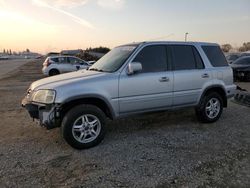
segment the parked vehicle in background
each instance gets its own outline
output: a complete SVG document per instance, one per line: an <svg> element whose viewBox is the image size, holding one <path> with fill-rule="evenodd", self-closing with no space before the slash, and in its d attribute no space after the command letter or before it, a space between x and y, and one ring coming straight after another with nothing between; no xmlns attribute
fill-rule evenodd
<svg viewBox="0 0 250 188"><path fill-rule="evenodd" d="M240 57L250 56L250 52L248 51L249 52L245 52L241 53Z"/></svg>
<svg viewBox="0 0 250 188"><path fill-rule="evenodd" d="M220 117L224 107L227 107L227 99L234 95L236 87L233 83L233 74L218 44L207 43L187 42L144 42L130 44L117 47L108 53L87 70L70 73L40 80L32 83L28 90L26 97L22 100L22 106L27 109L31 117L39 120L40 124L50 129L61 126L63 138L74 148L81 149L92 147L100 143L104 139L106 118L114 119L135 114L149 112L167 110L171 110L188 107L194 107L197 117L201 122L210 123L217 121Z"/></svg>
<svg viewBox="0 0 250 188"><path fill-rule="evenodd" d="M233 70L234 78L236 80L250 80L250 56L245 56L241 57L235 61L229 66L231 66Z"/></svg>
<svg viewBox="0 0 250 188"><path fill-rule="evenodd" d="M72 56L54 56L50 57L47 57L43 64L42 73L47 76L52 76L57 75L63 73L71 72L76 71L82 69L86 69L91 66L85 61L76 57Z"/></svg>
<svg viewBox="0 0 250 188"><path fill-rule="evenodd" d="M240 53L234 53L226 55L227 62L230 64L232 63L240 57Z"/></svg>
<svg viewBox="0 0 250 188"><path fill-rule="evenodd" d="M0 60L8 60L9 58L9 56L0 56Z"/></svg>
<svg viewBox="0 0 250 188"><path fill-rule="evenodd" d="M88 64L92 66L95 62L96 64L96 61L88 61Z"/></svg>
<svg viewBox="0 0 250 188"><path fill-rule="evenodd" d="M56 56L60 56L60 53L56 52L50 52L45 56L47 57Z"/></svg>

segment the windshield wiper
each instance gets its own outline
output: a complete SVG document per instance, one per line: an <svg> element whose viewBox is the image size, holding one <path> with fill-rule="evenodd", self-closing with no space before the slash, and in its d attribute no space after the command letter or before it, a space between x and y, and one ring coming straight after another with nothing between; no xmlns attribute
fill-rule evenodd
<svg viewBox="0 0 250 188"><path fill-rule="evenodd" d="M103 70L95 68L92 68L88 70L92 71L103 72L105 72Z"/></svg>

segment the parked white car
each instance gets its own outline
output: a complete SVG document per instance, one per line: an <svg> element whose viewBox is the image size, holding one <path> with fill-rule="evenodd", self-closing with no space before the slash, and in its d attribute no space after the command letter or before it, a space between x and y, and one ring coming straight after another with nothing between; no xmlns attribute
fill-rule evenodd
<svg viewBox="0 0 250 188"><path fill-rule="evenodd" d="M86 69L91 66L90 65L89 63L83 60L73 56L53 56L51 57L47 57L43 64L42 73L47 76L52 76L57 75L63 73L71 72L76 71L82 69Z"/></svg>

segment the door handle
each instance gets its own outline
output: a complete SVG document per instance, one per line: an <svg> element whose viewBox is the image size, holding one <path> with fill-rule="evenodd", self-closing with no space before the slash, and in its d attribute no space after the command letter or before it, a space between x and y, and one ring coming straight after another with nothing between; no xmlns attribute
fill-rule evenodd
<svg viewBox="0 0 250 188"><path fill-rule="evenodd" d="M205 73L202 75L202 78L209 78L209 74Z"/></svg>
<svg viewBox="0 0 250 188"><path fill-rule="evenodd" d="M163 77L158 80L161 82L168 82L169 80L169 78L167 77Z"/></svg>

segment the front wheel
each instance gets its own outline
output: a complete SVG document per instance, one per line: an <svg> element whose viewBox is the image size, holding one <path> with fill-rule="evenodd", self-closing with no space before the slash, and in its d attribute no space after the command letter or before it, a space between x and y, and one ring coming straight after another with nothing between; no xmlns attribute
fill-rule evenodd
<svg viewBox="0 0 250 188"><path fill-rule="evenodd" d="M214 92L206 95L202 98L200 104L196 109L196 113L197 117L201 122L206 123L212 123L218 120L220 117L223 111L223 102L222 98L218 93Z"/></svg>
<svg viewBox="0 0 250 188"><path fill-rule="evenodd" d="M97 145L103 140L105 132L105 121L106 117L102 110L101 111L98 107L91 105L80 105L73 108L67 113L63 119L62 124L62 134L67 143L73 147L73 148L80 149L85 149L96 146Z"/></svg>

